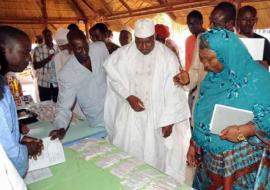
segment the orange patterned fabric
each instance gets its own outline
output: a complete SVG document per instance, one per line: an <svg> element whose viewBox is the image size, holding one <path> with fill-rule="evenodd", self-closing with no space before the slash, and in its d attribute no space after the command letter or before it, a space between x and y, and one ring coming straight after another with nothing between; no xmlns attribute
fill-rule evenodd
<svg viewBox="0 0 270 190"><path fill-rule="evenodd" d="M189 36L186 40L185 45L185 70L188 71L189 71L192 61L192 58L196 42L197 39L195 35L193 35Z"/></svg>

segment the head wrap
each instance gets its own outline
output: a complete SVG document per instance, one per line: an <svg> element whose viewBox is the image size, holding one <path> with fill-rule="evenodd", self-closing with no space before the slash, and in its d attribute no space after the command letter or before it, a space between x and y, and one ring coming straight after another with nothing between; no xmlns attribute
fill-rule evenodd
<svg viewBox="0 0 270 190"><path fill-rule="evenodd" d="M63 45L68 44L67 35L67 34L69 31L68 29L60 28L56 31L56 32L54 36L54 38L58 46L62 46Z"/></svg>
<svg viewBox="0 0 270 190"><path fill-rule="evenodd" d="M164 38L168 38L170 35L169 27L165 25L161 24L156 24L155 27L155 33L160 36Z"/></svg>
<svg viewBox="0 0 270 190"><path fill-rule="evenodd" d="M253 121L256 125L256 130L261 130L265 132L270 136L270 106L269 102L270 98L270 76L267 70L253 60L247 49L240 39L232 32L225 29L215 28L202 34L200 40L206 41L209 47L215 54L220 63L223 64L224 68L221 72L217 73L209 71L201 83L198 99L195 106L194 115L195 126L193 132L193 138L199 146L200 146L207 152L218 153L230 150L241 146L241 143L236 144L229 141L223 140L218 136L211 133L209 127L215 104L219 104L252 111L255 117L254 117ZM249 138L256 140L256 136Z"/></svg>
<svg viewBox="0 0 270 190"><path fill-rule="evenodd" d="M155 32L154 21L150 19L142 19L138 20L135 24L135 30L134 35L139 38L146 38L151 36L155 34Z"/></svg>

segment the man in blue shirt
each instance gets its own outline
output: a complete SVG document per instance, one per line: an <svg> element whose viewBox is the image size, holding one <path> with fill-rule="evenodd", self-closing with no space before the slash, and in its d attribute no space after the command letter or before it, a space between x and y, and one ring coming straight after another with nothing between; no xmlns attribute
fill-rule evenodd
<svg viewBox="0 0 270 190"><path fill-rule="evenodd" d="M41 150L43 149L43 145L41 140L26 136L22 137L19 131L18 121L16 107L12 96L7 85L6 84L3 76L9 71L19 72L23 71L31 60L30 54L31 48L31 41L27 34L22 31L10 26L1 26L0 29L0 144L2 145L8 156L22 177L26 174L28 167L28 158L36 159L36 156L41 154Z"/></svg>

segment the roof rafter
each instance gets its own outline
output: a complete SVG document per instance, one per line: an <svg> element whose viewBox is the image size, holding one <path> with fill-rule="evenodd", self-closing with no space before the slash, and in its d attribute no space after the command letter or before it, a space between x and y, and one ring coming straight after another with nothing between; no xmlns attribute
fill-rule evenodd
<svg viewBox="0 0 270 190"><path fill-rule="evenodd" d="M96 11L90 3L85 0L82 0L85 5L95 14L96 14Z"/></svg>
<svg viewBox="0 0 270 190"><path fill-rule="evenodd" d="M131 11L131 9L125 1L121 0L119 0L122 5L127 9L130 14L131 14L132 9Z"/></svg>
<svg viewBox="0 0 270 190"><path fill-rule="evenodd" d="M75 0L71 0L72 3L79 12L83 18L84 22L87 22L88 19L84 12Z"/></svg>
<svg viewBox="0 0 270 190"><path fill-rule="evenodd" d="M56 32L57 28L54 24L53 24L49 24Z"/></svg>
<svg viewBox="0 0 270 190"><path fill-rule="evenodd" d="M45 20L49 18L48 17L46 5L46 0L41 0L41 8L43 20L44 18ZM48 24L48 23L45 22L44 25L45 23L45 28L47 28Z"/></svg>
<svg viewBox="0 0 270 190"><path fill-rule="evenodd" d="M171 12L167 12L168 16L173 20L176 20L176 15L175 14ZM156 0L160 3L159 4L163 5L168 3L167 0Z"/></svg>
<svg viewBox="0 0 270 190"><path fill-rule="evenodd" d="M51 17L47 19L45 19L38 17L40 18L0 18L0 24L43 24L47 23L48 24L70 24L72 22L79 22L77 21L82 20L82 18L78 17L67 17L61 18L55 17Z"/></svg>
<svg viewBox="0 0 270 190"><path fill-rule="evenodd" d="M110 8L106 2L104 1L106 0L101 0L102 3L104 7L109 13L110 15L114 15L113 14Z"/></svg>
<svg viewBox="0 0 270 190"><path fill-rule="evenodd" d="M143 16L155 14L164 12L171 13L176 11L189 9L196 8L212 7L221 2L221 0L219 1L210 0L212 1L203 0L199 0L201 1L186 1L186 3L180 2L179 1L177 2L168 3L157 6L148 7L135 10L132 10L131 15L130 14L130 13L126 11L124 12L120 12L113 14L115 15L108 16L103 20L107 21L118 20L120 19L132 17L137 16ZM244 3L251 2L255 2L270 1L268 0L245 0L241 2Z"/></svg>
<svg viewBox="0 0 270 190"><path fill-rule="evenodd" d="M189 3L185 3L185 4L177 2L164 4L156 6L148 7L135 10L131 11L132 15L129 15L129 12L120 12L110 16L107 16L106 20L117 20L122 18L126 18L134 16L150 15L152 14L164 12L173 12L177 10L187 9L192 8L196 5L197 6L202 6L204 7L207 6L216 4L212 2L210 3L206 0L202 0L198 1Z"/></svg>

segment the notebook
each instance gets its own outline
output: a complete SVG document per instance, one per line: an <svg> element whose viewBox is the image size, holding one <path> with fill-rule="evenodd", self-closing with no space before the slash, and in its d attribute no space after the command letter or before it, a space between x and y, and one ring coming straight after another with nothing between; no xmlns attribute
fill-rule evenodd
<svg viewBox="0 0 270 190"><path fill-rule="evenodd" d="M254 115L252 111L246 110L228 106L217 104L215 104L214 110L212 116L210 124L210 129L211 133L219 135L222 130L229 126L234 125L240 125L245 124L252 120L254 117Z"/></svg>

